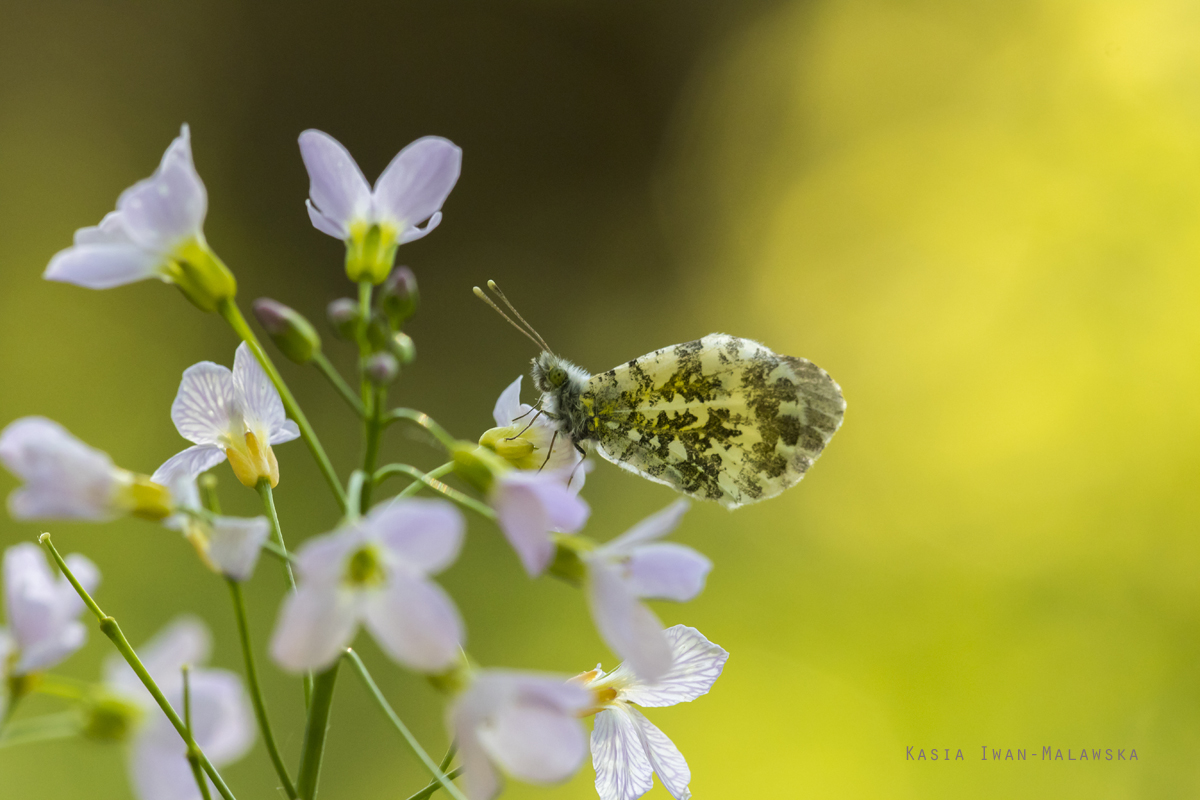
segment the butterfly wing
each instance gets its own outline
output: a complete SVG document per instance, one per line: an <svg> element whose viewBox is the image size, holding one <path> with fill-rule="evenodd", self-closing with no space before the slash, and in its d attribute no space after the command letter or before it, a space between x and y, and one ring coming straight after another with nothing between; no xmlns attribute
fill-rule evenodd
<svg viewBox="0 0 1200 800"><path fill-rule="evenodd" d="M582 399L590 417L593 437L600 455L621 467L696 498L714 500L731 508L775 496L800 480L840 426L846 406L839 387L825 371L805 359L778 355L754 341L713 333L701 339L660 349L612 370L592 376Z"/></svg>

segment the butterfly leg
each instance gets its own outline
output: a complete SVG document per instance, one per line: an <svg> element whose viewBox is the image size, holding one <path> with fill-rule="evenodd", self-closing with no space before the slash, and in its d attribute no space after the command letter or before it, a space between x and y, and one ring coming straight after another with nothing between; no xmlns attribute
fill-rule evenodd
<svg viewBox="0 0 1200 800"><path fill-rule="evenodd" d="M513 423L523 418L534 411L541 411L541 407L543 402L543 398L540 398L535 405L530 408L529 410L514 418L513 419Z"/></svg>
<svg viewBox="0 0 1200 800"><path fill-rule="evenodd" d="M546 458L538 470L539 472L544 469L550 458L553 453L553 449L558 435L557 429L553 434Z"/></svg>
<svg viewBox="0 0 1200 800"><path fill-rule="evenodd" d="M539 408L537 414L530 421L519 433L511 437L507 437L507 440L512 440L521 437L535 423L539 416L541 416L543 412Z"/></svg>

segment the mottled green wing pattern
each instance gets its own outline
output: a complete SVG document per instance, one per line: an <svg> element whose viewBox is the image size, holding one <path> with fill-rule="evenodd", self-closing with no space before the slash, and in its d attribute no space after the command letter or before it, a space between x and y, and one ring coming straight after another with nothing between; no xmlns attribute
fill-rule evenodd
<svg viewBox="0 0 1200 800"><path fill-rule="evenodd" d="M730 508L772 497L799 481L840 426L846 406L839 387L825 371L805 359L778 355L754 341L713 333L701 339L664 348L591 378L582 399L590 417L589 431L601 455L621 467L700 499L714 500Z"/></svg>

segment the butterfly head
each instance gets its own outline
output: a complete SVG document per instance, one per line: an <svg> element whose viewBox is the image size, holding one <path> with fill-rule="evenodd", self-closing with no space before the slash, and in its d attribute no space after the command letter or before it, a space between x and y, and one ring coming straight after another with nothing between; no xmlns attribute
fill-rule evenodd
<svg viewBox="0 0 1200 800"><path fill-rule="evenodd" d="M562 358L547 351L543 351L532 362L532 376L536 389L545 394L557 394L563 391L569 384L573 383L572 377L581 378L585 382L587 377L584 371Z"/></svg>

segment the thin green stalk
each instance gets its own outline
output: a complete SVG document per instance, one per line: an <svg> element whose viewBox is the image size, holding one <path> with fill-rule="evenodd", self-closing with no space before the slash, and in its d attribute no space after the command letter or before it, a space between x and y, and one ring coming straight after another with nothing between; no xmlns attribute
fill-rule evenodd
<svg viewBox="0 0 1200 800"><path fill-rule="evenodd" d="M189 671L188 665L182 666L184 722L188 734L189 746L186 756L203 799L204 800L212 800L207 781L200 766L192 732Z"/></svg>
<svg viewBox="0 0 1200 800"><path fill-rule="evenodd" d="M271 524L274 543L283 557L284 574L290 591L296 592L296 584L291 561L283 537L280 524L273 497L273 491L268 480L263 478L256 483L256 488L261 498ZM311 703L312 687L313 679L311 673L305 673L303 681L306 707Z"/></svg>
<svg viewBox="0 0 1200 800"><path fill-rule="evenodd" d="M312 700L308 715L297 782L299 797L303 800L311 800L315 799L328 726L331 707L340 659L325 671L316 675Z"/></svg>
<svg viewBox="0 0 1200 800"><path fill-rule="evenodd" d="M436 781L456 800L467 800L462 793L423 748L392 708L372 678L358 654L352 648L347 648L343 656L350 662L368 690L384 713L400 733L409 746L431 773Z"/></svg>
<svg viewBox="0 0 1200 800"><path fill-rule="evenodd" d="M280 395L288 415L295 421L305 442L317 463L327 483L341 507L345 510L345 499L342 487L335 471L306 417L271 360L235 303L230 297L220 301L218 311L236 333L249 347Z"/></svg>
<svg viewBox="0 0 1200 800"><path fill-rule="evenodd" d="M392 464L382 467L375 472L373 481L377 486L390 476L403 474L415 478L417 482L409 486L419 486L424 485L453 501L490 519L495 519L495 512L483 503L437 480L436 477L452 470L452 463L438 468L431 472L427 473L413 466L402 464Z"/></svg>
<svg viewBox="0 0 1200 800"><path fill-rule="evenodd" d="M437 790L441 788L441 784L437 780L432 781L423 788L409 797L408 800L425 800L433 795ZM459 767L447 773L446 777L452 780L460 776L464 772L463 767Z"/></svg>
<svg viewBox="0 0 1200 800"><path fill-rule="evenodd" d="M382 410L386 402L386 387L379 387L374 390L370 414L365 422L365 450L362 470L366 476L371 476L374 472L378 458L379 446L383 427L381 419ZM360 503L360 512L364 513L369 509L374 480L366 480L362 487Z"/></svg>
<svg viewBox="0 0 1200 800"><path fill-rule="evenodd" d="M43 533L39 538L39 542L48 552L92 614L97 617L101 631L108 637L138 677L189 748L194 748L201 767L213 782L224 800L235 800L234 796L219 773L191 737L185 725L148 672L125 637L116 620L104 612L78 581L54 546L48 533Z"/></svg>
<svg viewBox="0 0 1200 800"><path fill-rule="evenodd" d="M429 480L439 478L453 471L454 467L454 462L448 462L433 469L423 475L419 481L405 487L397 496L404 497L414 495L423 485L427 485Z"/></svg>
<svg viewBox="0 0 1200 800"><path fill-rule="evenodd" d="M384 415L383 422L385 426L400 420L406 420L418 425L428 431L448 450L456 444L456 439L451 435L439 424L423 412L414 409L404 408L396 408Z"/></svg>
<svg viewBox="0 0 1200 800"><path fill-rule="evenodd" d="M32 691L42 694L53 696L72 701L80 701L93 691L93 686L85 682L62 676L43 674L38 676L32 687Z"/></svg>
<svg viewBox="0 0 1200 800"><path fill-rule="evenodd" d="M257 671L250 637L243 593L239 582L230 579L228 582L234 606L245 666L248 687L258 725L270 758L289 800L296 800L298 795L279 750L271 727Z"/></svg>
<svg viewBox="0 0 1200 800"><path fill-rule="evenodd" d="M328 360L322 352L318 351L313 355L312 364L322 373L337 392L350 406L359 417L365 416L365 410L362 402L342 376Z"/></svg>

